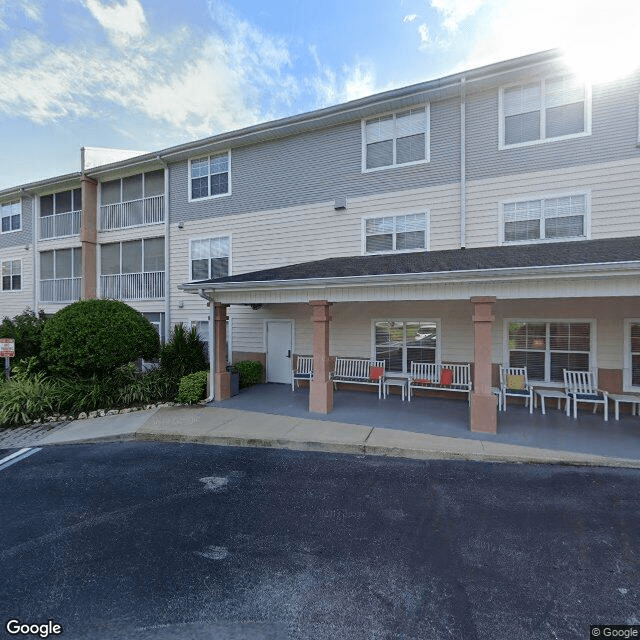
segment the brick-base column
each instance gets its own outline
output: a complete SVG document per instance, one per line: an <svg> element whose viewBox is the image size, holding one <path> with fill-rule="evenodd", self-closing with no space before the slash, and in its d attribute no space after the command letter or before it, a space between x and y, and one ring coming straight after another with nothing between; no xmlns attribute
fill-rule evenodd
<svg viewBox="0 0 640 640"><path fill-rule="evenodd" d="M331 412L333 408L333 388L330 378L330 367L329 344L331 315L330 310L331 303L324 301L309 301L312 308L313 336L314 376L310 383L309 406L309 411L324 414Z"/></svg>
<svg viewBox="0 0 640 640"><path fill-rule="evenodd" d="M214 305L214 316L215 364L215 401L222 401L231 397L231 378L230 373L226 371L227 359L227 306L216 302Z"/></svg>
<svg viewBox="0 0 640 640"><path fill-rule="evenodd" d="M496 302L496 297L473 297L470 302L474 305L473 321L474 325L474 376L473 391L471 396L470 419L471 430L480 432L497 433L497 398L491 392L491 379L492 367L491 363L492 349L492 324L495 318L492 314L492 305Z"/></svg>

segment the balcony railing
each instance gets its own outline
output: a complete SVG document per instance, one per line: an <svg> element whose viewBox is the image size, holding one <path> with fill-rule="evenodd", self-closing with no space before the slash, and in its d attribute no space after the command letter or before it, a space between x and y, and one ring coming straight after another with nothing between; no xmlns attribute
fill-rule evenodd
<svg viewBox="0 0 640 640"><path fill-rule="evenodd" d="M82 220L82 210L61 213L40 217L40 239L47 239L71 236L79 234Z"/></svg>
<svg viewBox="0 0 640 640"><path fill-rule="evenodd" d="M164 293L165 271L151 272L108 275L100 276L101 298L105 298L121 300L130 300L155 299L164 298Z"/></svg>
<svg viewBox="0 0 640 640"><path fill-rule="evenodd" d="M43 302L73 302L80 299L82 278L64 278L40 280L40 300Z"/></svg>
<svg viewBox="0 0 640 640"><path fill-rule="evenodd" d="M100 206L100 230L110 230L159 223L163 222L165 217L164 206L164 195L160 195L124 202Z"/></svg>

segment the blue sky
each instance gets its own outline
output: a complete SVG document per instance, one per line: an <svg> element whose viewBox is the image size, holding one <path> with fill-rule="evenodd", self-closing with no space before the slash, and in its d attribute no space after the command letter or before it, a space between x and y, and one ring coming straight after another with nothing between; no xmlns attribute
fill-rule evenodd
<svg viewBox="0 0 640 640"><path fill-rule="evenodd" d="M0 189L79 170L81 147L110 147L151 151L256 123L295 114L493 62L558 46L566 46L576 61L605 75L639 60L640 0L323 0L274 0L270 2L247 0L0 0Z"/></svg>

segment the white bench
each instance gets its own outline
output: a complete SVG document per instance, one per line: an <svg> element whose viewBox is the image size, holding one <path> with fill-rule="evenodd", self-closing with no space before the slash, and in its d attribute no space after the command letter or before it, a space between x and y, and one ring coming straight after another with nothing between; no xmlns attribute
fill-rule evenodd
<svg viewBox="0 0 640 640"><path fill-rule="evenodd" d="M443 391L452 391L466 393L470 403L472 387L470 369L470 364L414 363L411 364L411 370L408 387L408 397L411 402L412 390L417 389L423 389ZM451 373L445 374L443 379L443 371L450 371ZM449 377L451 381L448 382Z"/></svg>
<svg viewBox="0 0 640 640"><path fill-rule="evenodd" d="M574 418L577 418L577 406L578 402L585 402L594 404L593 412L595 413L598 404L602 404L604 411L604 420L608 422L608 392L599 389L595 386L593 373L586 371L572 371L563 369L565 392L567 396L566 411L567 416L570 416L570 405L573 404L573 410Z"/></svg>
<svg viewBox="0 0 640 640"><path fill-rule="evenodd" d="M338 383L360 384L374 386L378 388L378 392L379 398L382 398L383 385L385 368L385 361L379 361L362 359L344 358L338 357L335 361L334 371L331 375L335 390Z"/></svg>
<svg viewBox="0 0 640 640"><path fill-rule="evenodd" d="M295 390L295 385L297 381L304 380L309 381L313 380L313 356L297 356L296 363L296 367L292 373L292 390Z"/></svg>

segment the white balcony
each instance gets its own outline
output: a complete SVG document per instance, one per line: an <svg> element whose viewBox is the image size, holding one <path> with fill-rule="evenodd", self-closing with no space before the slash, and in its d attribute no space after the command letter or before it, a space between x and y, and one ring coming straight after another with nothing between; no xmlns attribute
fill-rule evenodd
<svg viewBox="0 0 640 640"><path fill-rule="evenodd" d="M100 276L100 297L104 299L133 300L159 299L164 298L164 291L165 271L159 271L157 272L152 272L106 275Z"/></svg>
<svg viewBox="0 0 640 640"><path fill-rule="evenodd" d="M163 222L165 217L164 206L164 195L157 195L136 200L100 206L100 230L103 231L159 223Z"/></svg>
<svg viewBox="0 0 640 640"><path fill-rule="evenodd" d="M45 216L40 217L40 239L48 239L66 237L79 234L82 221L82 210L73 211Z"/></svg>
<svg viewBox="0 0 640 640"><path fill-rule="evenodd" d="M82 283L82 278L64 278L40 280L40 302L46 302L66 303L76 301L80 299Z"/></svg>

